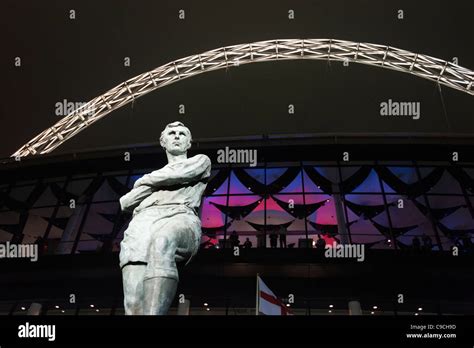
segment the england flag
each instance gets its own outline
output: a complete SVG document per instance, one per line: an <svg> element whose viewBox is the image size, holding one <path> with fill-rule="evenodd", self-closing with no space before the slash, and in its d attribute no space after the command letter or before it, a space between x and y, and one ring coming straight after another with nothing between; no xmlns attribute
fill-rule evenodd
<svg viewBox="0 0 474 348"><path fill-rule="evenodd" d="M281 302L262 280L258 274L257 277L257 309L256 314L271 315L292 315L288 308Z"/></svg>

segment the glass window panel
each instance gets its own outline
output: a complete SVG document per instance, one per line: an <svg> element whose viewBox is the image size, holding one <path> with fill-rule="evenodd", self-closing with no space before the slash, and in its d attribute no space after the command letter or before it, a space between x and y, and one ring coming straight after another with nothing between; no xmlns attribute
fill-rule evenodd
<svg viewBox="0 0 474 348"><path fill-rule="evenodd" d="M233 171L231 173L230 190L230 194L252 194L252 193L249 188L245 187L237 177Z"/></svg>
<svg viewBox="0 0 474 348"><path fill-rule="evenodd" d="M112 202L108 203L95 203L91 204L84 226L83 232L88 233L108 234L112 232L112 228L115 221L119 212L120 208L119 204L116 202Z"/></svg>
<svg viewBox="0 0 474 348"><path fill-rule="evenodd" d="M417 169L413 167L403 166L396 167L392 166L387 167L387 169L406 184L410 184L414 183L418 181L418 176L416 170Z"/></svg>
<svg viewBox="0 0 474 348"><path fill-rule="evenodd" d="M321 202L325 200L328 201L313 213L308 216L308 220L318 224L329 225L337 225L337 217L336 213L334 197L330 195L320 194L307 194L305 196L306 204L311 204Z"/></svg>
<svg viewBox="0 0 474 348"><path fill-rule="evenodd" d="M263 184L265 184L265 169L263 168L258 168L254 169L245 169L246 172L253 178Z"/></svg>
<svg viewBox="0 0 474 348"><path fill-rule="evenodd" d="M5 242L5 241L9 241L11 240L16 227L14 226L18 225L19 221L19 213L10 211L5 211L7 212L0 212L0 225L6 225L4 226L0 226L0 241Z"/></svg>
<svg viewBox="0 0 474 348"><path fill-rule="evenodd" d="M255 203L260 200L261 202L263 202L262 197L258 195L240 195L238 196L229 196L229 206L231 207L240 206L244 206L249 205ZM253 209L253 211L258 210L259 210L260 206L258 206ZM263 203L262 203L262 207L263 207Z"/></svg>
<svg viewBox="0 0 474 348"><path fill-rule="evenodd" d="M398 206L398 204L404 204L405 202L409 200L407 196L396 194L390 194L392 193L384 195L386 196L387 205L392 206Z"/></svg>
<svg viewBox="0 0 474 348"><path fill-rule="evenodd" d="M128 177L126 176L115 176L114 178L122 184L126 185L125 184L126 182Z"/></svg>
<svg viewBox="0 0 474 348"><path fill-rule="evenodd" d="M225 195L228 193L229 179L230 178L226 178L223 183L222 183L220 187L216 188L212 193L212 195Z"/></svg>
<svg viewBox="0 0 474 348"><path fill-rule="evenodd" d="M345 195L345 199L352 203L359 205L366 206L370 206L383 205L384 203L383 196L379 194L362 194L358 193L356 194L347 194Z"/></svg>
<svg viewBox="0 0 474 348"><path fill-rule="evenodd" d="M135 174L130 176L130 180L129 181L128 186L130 189L133 188L135 182L144 175L147 173L142 173L140 174Z"/></svg>
<svg viewBox="0 0 474 348"><path fill-rule="evenodd" d="M471 179L474 179L474 168L466 167L464 167L463 170L469 175Z"/></svg>
<svg viewBox="0 0 474 348"><path fill-rule="evenodd" d="M339 175L339 171L338 167L314 167L315 170L321 175L333 183L339 183L340 179Z"/></svg>
<svg viewBox="0 0 474 348"><path fill-rule="evenodd" d="M211 196L204 198L201 207L201 221L203 227L219 227L225 225L225 214L219 210L216 206L210 203L217 203L215 204L226 206L227 204L227 197L223 196L215 197Z"/></svg>
<svg viewBox="0 0 474 348"><path fill-rule="evenodd" d="M291 210L291 205L303 205L303 195L299 194L279 194L281 195L276 195L274 200L273 197L269 197L266 201L267 217L266 221L267 225L280 225L292 222L287 228L283 227L277 230L267 230L266 243L267 247L297 247L303 243L308 243L306 240L306 234L304 226L304 219L301 223L294 215ZM275 199L285 203L288 203L289 212L284 209L279 205ZM262 225L266 222L262 221ZM297 176L300 178L301 179L300 175Z"/></svg>
<svg viewBox="0 0 474 348"><path fill-rule="evenodd" d="M350 226L350 231L351 239L352 243L375 243L373 248L379 245L383 245L387 242L387 237L377 230L371 222L370 220L361 218L357 220L352 224Z"/></svg>
<svg viewBox="0 0 474 348"><path fill-rule="evenodd" d="M293 220L294 218L291 214L286 211L281 207L278 204L271 196L266 201L267 220L267 224L271 224L273 225L285 223ZM303 199L302 195L298 195L282 195L274 196L285 201L289 199L293 199L295 203L300 202L302 203ZM263 214L253 214L252 218L257 218L257 217L261 219L261 224L264 224ZM256 209L255 212L263 212L263 210ZM260 222L252 221L258 223Z"/></svg>
<svg viewBox="0 0 474 348"><path fill-rule="evenodd" d="M304 170L303 172L303 176L304 190L306 193L323 193L323 192L320 187L309 178L309 177Z"/></svg>
<svg viewBox="0 0 474 348"><path fill-rule="evenodd" d="M301 172L299 172L293 181L281 190L280 193L301 193L303 192L302 179Z"/></svg>
<svg viewBox="0 0 474 348"><path fill-rule="evenodd" d="M70 217L68 220L64 230L59 240L52 240L48 242L51 243L51 247L55 250L55 253L62 254L69 254L71 251L75 241L76 236L78 232L83 218L85 218L86 205L80 204L76 204L76 207L73 209L65 207L60 211L62 215L69 209L70 209ZM53 238L52 235L47 238Z"/></svg>
<svg viewBox="0 0 474 348"><path fill-rule="evenodd" d="M267 185L271 184L272 183L276 180L282 175L286 172L287 168L267 168L266 173Z"/></svg>
<svg viewBox="0 0 474 348"><path fill-rule="evenodd" d="M25 244L35 243L39 237L43 237L45 232L48 225L48 221L43 217L48 217L52 215L54 208L42 208L38 209L30 209L27 221L23 230L24 237L22 243Z"/></svg>
<svg viewBox="0 0 474 348"><path fill-rule="evenodd" d="M347 179L356 173L360 168L361 167L345 166L340 166L341 170L342 180L346 180Z"/></svg>
<svg viewBox="0 0 474 348"><path fill-rule="evenodd" d="M418 224L418 227L399 236L397 239L402 245L410 248L414 248L414 241L416 238L420 242L420 246L427 245L431 242L431 250L439 250L436 234L430 221L426 218ZM449 240L445 239L444 242L442 239L443 249L447 246L446 242Z"/></svg>
<svg viewBox="0 0 474 348"><path fill-rule="evenodd" d="M111 188L107 180L105 180L100 187L95 193L93 197L93 202L102 201L110 201L117 200L120 198L118 194Z"/></svg>
<svg viewBox="0 0 474 348"><path fill-rule="evenodd" d="M231 246L232 244L232 234L235 230L238 240L240 246L248 248L257 248L258 238L261 233L255 229L249 224L243 220L233 220L227 230L227 238L231 240ZM218 239L223 238L223 231L216 234ZM245 244L248 238L248 243L244 246L244 242Z"/></svg>
<svg viewBox="0 0 474 348"><path fill-rule="evenodd" d="M17 224L19 221L19 213L12 211L9 211L5 212L1 212L0 215L0 224Z"/></svg>
<svg viewBox="0 0 474 348"><path fill-rule="evenodd" d="M433 172L436 168L432 167L423 166L419 166L419 171L422 178L424 178Z"/></svg>
<svg viewBox="0 0 474 348"><path fill-rule="evenodd" d="M78 180L70 181L67 187L67 192L71 193L78 196L82 195L92 182L93 179L86 179L82 180Z"/></svg>
<svg viewBox="0 0 474 348"><path fill-rule="evenodd" d="M378 224L380 229L384 229L386 231L378 231L385 236L385 240L383 240L373 246L372 248L377 249L395 249L395 244L394 240L402 233L396 230L399 228L407 228L413 226L412 224L408 224L407 221L399 220L395 221L393 218L391 221L393 229L394 230L390 230L390 224L387 212L385 211L371 219L374 223ZM373 226L377 228L375 224ZM409 233L409 231L403 234Z"/></svg>
<svg viewBox="0 0 474 348"><path fill-rule="evenodd" d="M0 242L3 242L10 241L12 237L12 234L5 231L1 229L0 230Z"/></svg>
<svg viewBox="0 0 474 348"><path fill-rule="evenodd" d="M54 222L51 222L51 226L48 235L45 230L45 253L50 254L55 254L61 241L61 238L69 220L69 219L73 212L73 210L67 206L59 207ZM48 222L48 218L52 218L52 214L48 215L45 210L44 215L42 212L41 216ZM54 209L50 209L51 213ZM69 243L71 245L73 244Z"/></svg>
<svg viewBox="0 0 474 348"><path fill-rule="evenodd" d="M61 239L64 229L66 228L69 221L75 210L70 208L69 206L60 206L56 215L54 222L52 221L52 225L47 238L53 240L49 243L52 247L57 244L56 241ZM78 209L78 206L75 207Z"/></svg>
<svg viewBox="0 0 474 348"><path fill-rule="evenodd" d="M120 251L120 244L123 239L124 233L126 229L127 229L132 217L131 215L125 215L129 217L128 218L124 223L117 233L116 237L113 244L112 251L116 252Z"/></svg>
<svg viewBox="0 0 474 348"><path fill-rule="evenodd" d="M463 230L474 229L474 220L468 208L466 207L461 207L451 214L447 215L439 221L442 223L442 224L450 229L459 230Z"/></svg>
<svg viewBox="0 0 474 348"><path fill-rule="evenodd" d="M282 248L311 247L311 241L306 240L305 224L304 220L300 219L295 219L292 223L287 229L283 228L279 230L274 232L277 237L272 236L272 233L267 233L267 248L268 246L272 247L272 240L275 247ZM277 243L274 242L277 241Z"/></svg>
<svg viewBox="0 0 474 348"><path fill-rule="evenodd" d="M300 240L307 244L304 220L296 217L295 212L291 207L295 205L303 205L304 203L303 195L299 194L281 194L274 196L274 200L271 196L267 201L267 224L272 225L279 225L291 222L291 223L288 227L284 227L272 232L267 230L267 247L286 247L293 248L297 247L301 244ZM285 204L285 210L280 206L275 199L281 202L281 204Z"/></svg>
<svg viewBox="0 0 474 348"><path fill-rule="evenodd" d="M82 233L78 246L76 250L76 253L82 254L91 253L100 253L103 245L103 243L86 234Z"/></svg>
<svg viewBox="0 0 474 348"><path fill-rule="evenodd" d="M9 185L1 185L0 188L0 193L3 195L8 195L9 189ZM4 208L5 210L5 207L2 201L0 201L0 209Z"/></svg>
<svg viewBox="0 0 474 348"><path fill-rule="evenodd" d="M41 195L40 196L33 205L33 208L42 207L54 206L57 204L58 200L56 196L53 193L49 185L48 185Z"/></svg>
<svg viewBox="0 0 474 348"><path fill-rule="evenodd" d="M451 194L462 194L462 190L460 185L458 181L448 172L445 169L442 176L438 182L429 190L429 193L434 194L434 193Z"/></svg>
<svg viewBox="0 0 474 348"><path fill-rule="evenodd" d="M424 222L427 218L417 207L413 202L408 199L403 198L403 208L398 203L398 199L401 197L397 195L387 195L387 201L391 202L389 208L390 216L394 227L400 227L420 224L420 223ZM423 206L424 206L424 199L418 199L417 202Z"/></svg>
<svg viewBox="0 0 474 348"><path fill-rule="evenodd" d="M31 186L13 187L10 192L9 195L11 198L21 202L25 202L32 191L33 191L34 187L32 184Z"/></svg>
<svg viewBox="0 0 474 348"><path fill-rule="evenodd" d="M466 205L466 201L464 197L465 196L461 196L431 195L427 195L430 207L434 209L440 209L458 206L459 205ZM425 201L423 197L419 197L418 196L417 201L424 205L425 205Z"/></svg>
<svg viewBox="0 0 474 348"><path fill-rule="evenodd" d="M103 245L103 239L109 237L113 230L114 221L116 220L119 208L119 204L115 201L110 203L99 203L91 204L82 232L80 241L78 244L77 251L81 253L99 251Z"/></svg>
<svg viewBox="0 0 474 348"><path fill-rule="evenodd" d="M369 174L362 183L355 188L352 192L357 193L365 192L369 193L376 192L381 192L381 189L377 173L372 169Z"/></svg>
<svg viewBox="0 0 474 348"><path fill-rule="evenodd" d="M262 197L255 195L249 195L247 196L229 196L229 206L232 207L245 206L259 203L247 216L232 220L229 216L228 222L232 222L231 223L227 230L227 238L229 239L236 238L235 241L238 239L242 247L248 237L251 247L257 247L257 237L260 233L247 223L248 219L252 220L254 215L263 212L264 207L264 203ZM234 230L237 236L231 238L231 235ZM233 246L232 242L230 242Z"/></svg>

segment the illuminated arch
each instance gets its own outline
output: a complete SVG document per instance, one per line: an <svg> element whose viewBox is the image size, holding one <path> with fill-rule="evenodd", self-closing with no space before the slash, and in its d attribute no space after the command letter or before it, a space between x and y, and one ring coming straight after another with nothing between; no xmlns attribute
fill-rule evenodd
<svg viewBox="0 0 474 348"><path fill-rule="evenodd" d="M440 59L387 46L367 43L328 39L283 39L256 42L223 47L173 61L132 78L122 83L90 101L45 130L15 152L12 157L23 157L36 154L47 154L67 140L111 112L156 89L186 78L205 72L249 63L279 60L291 60L302 59L344 61L365 64L412 74L461 91L474 96L473 84L474 71Z"/></svg>

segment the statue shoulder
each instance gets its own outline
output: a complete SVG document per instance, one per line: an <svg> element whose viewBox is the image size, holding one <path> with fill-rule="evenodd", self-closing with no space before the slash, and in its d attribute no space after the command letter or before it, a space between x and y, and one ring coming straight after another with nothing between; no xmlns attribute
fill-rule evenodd
<svg viewBox="0 0 474 348"><path fill-rule="evenodd" d="M210 158L206 155L202 154L198 154L194 156L191 158L197 162L203 162L205 165L210 167L211 166L211 162Z"/></svg>

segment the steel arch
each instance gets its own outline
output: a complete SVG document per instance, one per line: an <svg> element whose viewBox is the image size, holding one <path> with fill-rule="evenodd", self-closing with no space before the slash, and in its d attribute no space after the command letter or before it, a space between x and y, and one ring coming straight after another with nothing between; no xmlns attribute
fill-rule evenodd
<svg viewBox="0 0 474 348"><path fill-rule="evenodd" d="M51 127L43 131L15 152L11 157L23 157L31 155L48 153L81 131L111 112L154 90L172 83L209 71L256 62L304 59L345 61L369 65L413 74L474 96L473 82L474 78L474 71L440 59L384 45L329 39L283 39L256 42L223 47L176 60L134 77L122 83L90 101L63 118Z"/></svg>

